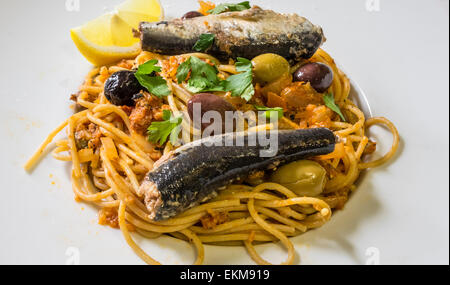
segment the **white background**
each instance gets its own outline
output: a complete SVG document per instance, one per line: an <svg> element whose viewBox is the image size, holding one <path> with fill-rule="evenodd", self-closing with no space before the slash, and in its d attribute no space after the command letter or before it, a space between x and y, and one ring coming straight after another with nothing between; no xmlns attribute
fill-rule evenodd
<svg viewBox="0 0 450 285"><path fill-rule="evenodd" d="M397 125L402 137L401 151L393 163L365 175L356 194L352 198L344 211L338 213L329 224L294 240L300 257L296 262L304 264L365 264L367 248L378 248L381 264L449 264L449 258L449 73L448 63L449 41L449 2L442 0L422 1L400 0L379 0L379 11L368 11L365 0L293 0L257 1L253 3L282 12L295 12L322 26L328 39L324 47L340 63L351 78L359 84L366 93L375 116L387 116ZM126 245L119 231L97 225L96 209L74 202L66 164L48 158L29 176L21 167L48 133L70 114L69 97L81 83L90 65L77 51L69 36L69 29L101 14L121 1L94 0L80 0L80 11L67 11L64 0L10 1L1 0L0 5L1 62L0 79L0 131L2 138L0 142L0 264L66 264L71 246L79 249L80 264L143 264ZM192 247L165 237L158 241L143 242L144 247L157 259L166 264L190 264L195 256ZM254 264L243 249L206 247L206 264ZM168 16L176 17L198 8L195 0L176 1L162 0ZM286 256L281 246L258 246L260 252L274 262L281 262ZM373 132L388 142L390 137L381 129Z"/></svg>

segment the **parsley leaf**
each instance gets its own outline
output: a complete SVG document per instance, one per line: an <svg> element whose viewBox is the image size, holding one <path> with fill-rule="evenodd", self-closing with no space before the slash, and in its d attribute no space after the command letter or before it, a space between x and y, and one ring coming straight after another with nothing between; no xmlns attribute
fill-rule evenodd
<svg viewBox="0 0 450 285"><path fill-rule="evenodd" d="M209 14L220 14L225 12L242 11L246 10L251 8L249 1L247 1L240 3L236 4L226 3L218 5L217 7L213 9L208 11Z"/></svg>
<svg viewBox="0 0 450 285"><path fill-rule="evenodd" d="M139 66L135 74L136 78L142 86L146 88L150 93L160 98L164 96L168 96L170 93L166 80L161 77L154 74L157 72L161 72L161 67L157 66L158 60L154 59L156 60L151 60Z"/></svg>
<svg viewBox="0 0 450 285"><path fill-rule="evenodd" d="M209 64L194 56L191 56L184 64L180 65L177 71L177 75L178 83L185 81L190 69L191 71L191 75L187 87L188 90L193 93L197 93L211 91L224 91L223 87L220 80L217 75L218 71L216 66L212 66Z"/></svg>
<svg viewBox="0 0 450 285"><path fill-rule="evenodd" d="M148 75L153 73L154 72L161 72L161 67L155 65L158 63L158 60L154 59L155 60L150 60L143 64L139 66L137 71L136 73Z"/></svg>
<svg viewBox="0 0 450 285"><path fill-rule="evenodd" d="M148 140L151 142L157 143L160 145L166 143L170 135L170 140L172 144L175 144L178 140L181 129L182 117L174 117L170 111L164 109L163 114L163 121L159 122L152 122L148 130Z"/></svg>
<svg viewBox="0 0 450 285"><path fill-rule="evenodd" d="M163 110L163 121L167 121L171 119L172 118L172 114L171 111L167 110Z"/></svg>
<svg viewBox="0 0 450 285"><path fill-rule="evenodd" d="M326 106L339 115L344 122L346 122L346 120L340 109L336 104L335 101L334 96L332 93L328 93L323 96L323 100L324 100Z"/></svg>
<svg viewBox="0 0 450 285"><path fill-rule="evenodd" d="M239 57L236 59L239 60L235 63L236 69L239 72L244 72L250 70L252 70L253 66L251 61L247 59Z"/></svg>
<svg viewBox="0 0 450 285"><path fill-rule="evenodd" d="M283 108L280 107L272 108L260 106L253 106L259 111L265 111L266 118L270 120L272 117L276 117L276 121L277 120L281 119L284 115L284 111Z"/></svg>
<svg viewBox="0 0 450 285"><path fill-rule="evenodd" d="M203 61L196 57L191 57L191 61L192 77L189 83L191 86L191 80L194 84L195 86L195 81L203 82L207 83L208 87L214 87L218 85L219 85L218 71L217 67L215 65L213 66ZM207 80L202 80L202 79L206 79Z"/></svg>
<svg viewBox="0 0 450 285"><path fill-rule="evenodd" d="M238 58L236 65L236 70L241 73L229 77L222 82L217 75L218 71L217 67L207 63L192 55L188 60L179 66L177 72L177 77L178 83L185 81L190 71L192 72L186 88L193 93L223 91L231 92L233 97L240 97L248 101L252 98L255 92L253 84L253 67L251 61L244 58Z"/></svg>
<svg viewBox="0 0 450 285"><path fill-rule="evenodd" d="M237 58L236 67L236 71L242 72L239 74L233 75L229 77L225 80L224 87L225 85L225 91L232 91L232 96L236 97L240 97L246 100L246 101L250 101L253 96L255 92L253 84L253 77L252 64L250 60L243 58Z"/></svg>
<svg viewBox="0 0 450 285"><path fill-rule="evenodd" d="M160 98L164 96L168 96L171 93L167 85L167 83L165 79L164 79L160 76L152 76L141 74L136 73L135 76L138 80L140 84L144 87L152 94Z"/></svg>
<svg viewBox="0 0 450 285"><path fill-rule="evenodd" d="M204 34L200 35L199 39L194 46L193 49L198 52L204 52L210 48L213 44L215 39L215 35L213 34Z"/></svg>
<svg viewBox="0 0 450 285"><path fill-rule="evenodd" d="M178 83L180 83L184 82L187 78L191 69L191 56L189 59L184 62L178 67L177 72L177 79Z"/></svg>

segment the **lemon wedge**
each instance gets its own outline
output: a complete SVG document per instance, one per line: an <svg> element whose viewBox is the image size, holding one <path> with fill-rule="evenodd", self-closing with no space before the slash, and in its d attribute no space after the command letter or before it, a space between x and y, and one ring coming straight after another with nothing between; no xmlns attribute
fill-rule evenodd
<svg viewBox="0 0 450 285"><path fill-rule="evenodd" d="M101 16L78 27L71 30L71 37L77 47L83 56L94 65L98 66L110 64L124 58L130 58L136 56L140 51L140 46L139 39L133 36L133 29L137 30L140 22L145 21L150 22L161 21L164 17L164 12L159 0L128 0L118 6L114 11Z"/></svg>

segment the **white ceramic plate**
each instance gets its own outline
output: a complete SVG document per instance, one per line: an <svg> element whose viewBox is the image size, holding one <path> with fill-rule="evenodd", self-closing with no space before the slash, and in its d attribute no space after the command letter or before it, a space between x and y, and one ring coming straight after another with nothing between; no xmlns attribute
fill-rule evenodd
<svg viewBox="0 0 450 285"><path fill-rule="evenodd" d="M395 162L365 174L353 196L344 211L338 212L328 224L293 240L297 248L299 264L364 264L378 261L382 264L449 264L448 205L448 1L420 1L350 0L345 2L329 0L318 1L254 0L253 4L283 12L297 12L323 27L328 39L324 48L343 64L348 75L365 89L374 114L388 117L396 123L402 136L402 144ZM0 48L2 53L0 121L1 179L0 218L0 264L63 264L78 261L82 264L142 264L127 245L119 231L97 225L97 210L89 206L74 202L67 164L46 157L32 175L23 172L22 166L48 133L71 113L68 97L81 83L90 66L79 54L69 37L69 29L103 13L121 1L93 0L79 0L79 12L72 1L21 1L2 1L0 5L0 28L3 39ZM156 241L137 240L153 257L166 264L191 264L195 253L190 245L170 238L162 238ZM205 264L254 264L243 248L207 247ZM162 1L169 17L176 17L197 7L196 1ZM257 247L264 257L277 264L285 259L285 251L280 245L266 245ZM381 142L380 151L389 149L390 135L381 128L373 128L372 135ZM370 113L364 94L353 82L354 90L366 114ZM435 31L443 31L436 37Z"/></svg>

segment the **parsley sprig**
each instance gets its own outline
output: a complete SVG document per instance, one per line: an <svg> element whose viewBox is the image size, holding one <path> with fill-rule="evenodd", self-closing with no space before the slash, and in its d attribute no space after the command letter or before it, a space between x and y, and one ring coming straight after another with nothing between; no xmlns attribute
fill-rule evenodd
<svg viewBox="0 0 450 285"><path fill-rule="evenodd" d="M215 39L215 35L213 34L204 34L200 35L199 39L194 46L193 49L198 52L204 52L208 50L213 44Z"/></svg>
<svg viewBox="0 0 450 285"><path fill-rule="evenodd" d="M323 96L323 100L324 100L326 106L339 115L344 122L346 122L346 120L344 116L339 107L339 106L336 105L334 96L332 93L328 93Z"/></svg>
<svg viewBox="0 0 450 285"><path fill-rule="evenodd" d="M209 64L194 56L191 56L189 59L180 65L177 71L177 79L179 83L186 81L189 71L191 71L191 75L188 81L187 89L193 93L220 91L224 91L223 87L219 78L217 75L218 71L217 67Z"/></svg>
<svg viewBox="0 0 450 285"><path fill-rule="evenodd" d="M255 90L253 84L253 66L250 60L243 58L237 58L236 66L236 70L241 73L228 77L225 82L225 91L231 91L233 97L240 97L246 100L246 101L250 101L254 94L255 94Z"/></svg>
<svg viewBox="0 0 450 285"><path fill-rule="evenodd" d="M150 93L160 98L164 96L168 96L170 93L166 80L161 77L156 75L157 72L161 72L161 67L157 66L158 60L154 59L147 62L139 66L137 72L136 70L135 76L141 85L147 89Z"/></svg>
<svg viewBox="0 0 450 285"><path fill-rule="evenodd" d="M251 61L244 58L238 58L236 65L236 70L241 73L229 77L225 80L220 80L218 76L218 70L216 66L213 66L205 62L194 56L191 56L190 58L179 66L177 72L177 79L179 84L186 81L190 71L191 75L188 81L187 89L193 93L208 92L220 91L231 92L233 97L240 97L248 101L252 98L255 92L252 81L253 81L253 67Z"/></svg>
<svg viewBox="0 0 450 285"><path fill-rule="evenodd" d="M182 117L174 117L171 111L165 110L163 112L163 121L159 122L152 122L148 130L148 140L157 144L162 145L167 142L170 136L170 141L174 146L178 140L181 129Z"/></svg>
<svg viewBox="0 0 450 285"><path fill-rule="evenodd" d="M245 1L237 4L226 3L218 5L217 7L213 9L208 11L209 14L220 14L226 12L243 11L251 8L249 1Z"/></svg>

